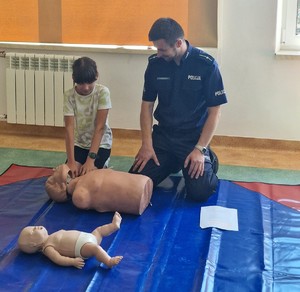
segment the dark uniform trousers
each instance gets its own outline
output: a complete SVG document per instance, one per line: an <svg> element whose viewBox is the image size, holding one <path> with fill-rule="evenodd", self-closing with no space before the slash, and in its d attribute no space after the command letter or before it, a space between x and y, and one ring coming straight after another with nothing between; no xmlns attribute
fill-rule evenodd
<svg viewBox="0 0 300 292"><path fill-rule="evenodd" d="M198 141L200 133L200 130L196 129L192 130L177 130L165 128L164 129L154 124L152 136L154 149L160 164L158 167L151 158L140 173L149 177L153 180L154 186L156 186L172 173L175 173L182 170L185 181L185 186L187 197L199 201L206 201L211 194L216 190L218 183L218 178L214 172L212 167L212 163L208 153L205 157L205 168L203 176L199 176L198 179L190 177L188 173L189 165L184 169L184 161L194 148ZM137 171L133 172L132 168L128 171L131 173L138 173Z"/></svg>

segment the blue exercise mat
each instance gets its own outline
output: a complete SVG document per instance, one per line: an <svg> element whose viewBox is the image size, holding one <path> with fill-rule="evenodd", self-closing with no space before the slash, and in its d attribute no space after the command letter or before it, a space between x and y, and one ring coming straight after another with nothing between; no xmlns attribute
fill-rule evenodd
<svg viewBox="0 0 300 292"><path fill-rule="evenodd" d="M45 177L28 179L6 185L0 187L0 219L1 224L0 291L173 291L226 291L230 292L257 291L299 291L300 279L300 241L299 237L300 212L274 201L259 193L229 181L221 180L217 191L206 203L202 204L186 199L181 177L172 178L173 186L168 189L158 188L153 192L152 203L141 216L122 214L121 230L103 239L101 246L112 256L119 255L125 256L120 264L110 270L98 263L95 258L88 259L82 271L72 267L57 266L41 253L29 255L19 251L16 245L16 241L21 229L27 225L44 225L50 233L62 229L74 229L90 232L98 226L111 222L114 212L101 213L76 209L71 202L58 204L48 200L44 190ZM201 229L199 225L201 207L215 205L238 209L239 231L226 231L215 228Z"/></svg>

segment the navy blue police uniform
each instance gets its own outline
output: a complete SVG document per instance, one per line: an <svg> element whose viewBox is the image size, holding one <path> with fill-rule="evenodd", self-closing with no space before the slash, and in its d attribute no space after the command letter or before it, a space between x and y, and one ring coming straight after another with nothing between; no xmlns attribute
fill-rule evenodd
<svg viewBox="0 0 300 292"><path fill-rule="evenodd" d="M217 64L213 57L201 50L193 47L187 42L188 48L185 54L182 58L179 66L173 61L167 62L162 58L158 58L156 54L149 57L148 64L145 74L143 97L143 101L155 102L158 97L157 107L154 112L154 117L157 121L157 124L153 126L152 136L154 149L161 166L157 166L152 159L148 161L141 173L152 178L155 186L163 180L173 172L182 169L183 175L185 179L185 184L187 196L200 201L205 201L213 192L216 188L219 180L213 170L209 153L205 154L205 168L204 175L192 179L188 174L189 165L186 169L183 167L185 159L193 150L199 139L204 124L208 115L208 108L220 105L227 102L226 96L221 75Z"/></svg>

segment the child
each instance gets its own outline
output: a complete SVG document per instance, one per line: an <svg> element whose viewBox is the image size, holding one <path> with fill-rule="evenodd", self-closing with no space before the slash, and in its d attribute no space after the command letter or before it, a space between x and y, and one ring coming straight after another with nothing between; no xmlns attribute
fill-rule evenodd
<svg viewBox="0 0 300 292"><path fill-rule="evenodd" d="M81 57L73 62L73 72L72 76L75 86L64 93L64 117L66 133L66 141L67 163L71 171L72 177L76 177L84 174L96 168L102 168L107 167L110 155L112 143L112 132L108 124L108 112L111 107L110 93L108 88L100 84L96 83L98 76L97 66L94 60L87 57Z"/></svg>
<svg viewBox="0 0 300 292"><path fill-rule="evenodd" d="M104 225L97 228L91 233L82 232L75 230L60 230L49 235L46 229L42 226L29 226L24 228L21 232L18 241L19 248L24 252L29 253L33 253L41 251L50 259L55 263L62 266L73 266L79 269L84 268L84 259L95 256L98 261L104 263L107 267L111 268L119 263L123 257L121 256L110 257L99 245L101 242L103 237L107 236L120 229L120 224L122 219L119 213L115 212L112 222L109 224Z"/></svg>

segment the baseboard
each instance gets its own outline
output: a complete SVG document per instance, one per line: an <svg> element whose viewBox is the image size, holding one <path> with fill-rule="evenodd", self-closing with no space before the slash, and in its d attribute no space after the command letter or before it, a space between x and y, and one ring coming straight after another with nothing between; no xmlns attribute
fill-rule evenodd
<svg viewBox="0 0 300 292"><path fill-rule="evenodd" d="M258 149L280 150L293 151L300 151L300 141L278 140L272 139L250 138L225 136L217 135L212 139L211 146L214 147L240 147ZM33 136L53 137L58 138L64 138L65 132L64 127L41 126L31 125L10 124L4 121L0 121L0 134L20 135ZM140 130L118 129L114 127L113 132L114 138L119 139L141 139L141 135Z"/></svg>

